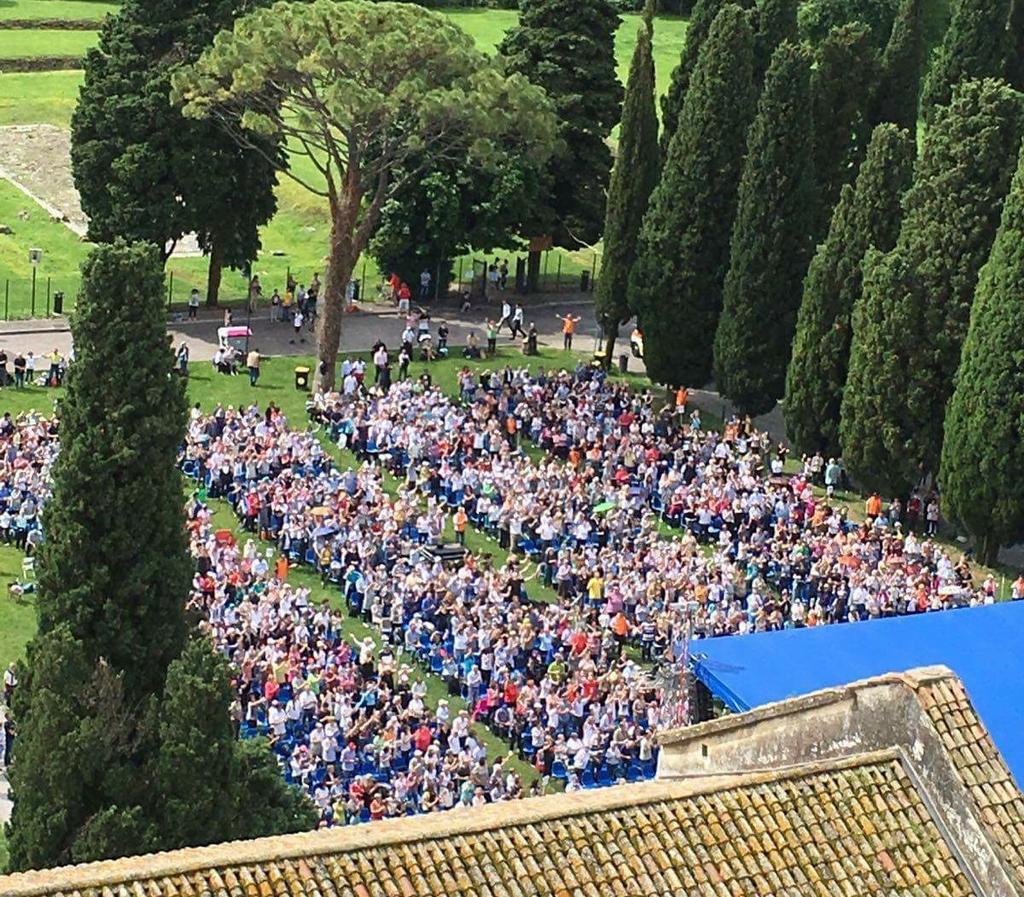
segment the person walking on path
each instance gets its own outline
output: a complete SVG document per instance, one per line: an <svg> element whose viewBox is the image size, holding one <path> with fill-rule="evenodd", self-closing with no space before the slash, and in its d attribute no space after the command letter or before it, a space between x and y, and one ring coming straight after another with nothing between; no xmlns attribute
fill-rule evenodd
<svg viewBox="0 0 1024 897"><path fill-rule="evenodd" d="M514 337L514 330L512 330L512 309L511 305L507 299L503 299L502 306L501 316L497 324L496 331L500 333L502 326L506 324L508 325Z"/></svg>
<svg viewBox="0 0 1024 897"><path fill-rule="evenodd" d="M194 288L191 291L188 302L188 319L192 320L196 319L199 306L200 306L200 297L198 289Z"/></svg>
<svg viewBox="0 0 1024 897"><path fill-rule="evenodd" d="M576 326L582 319L569 313L564 316L557 317L562 323L563 345L563 350L571 350Z"/></svg>
<svg viewBox="0 0 1024 897"><path fill-rule="evenodd" d="M305 338L301 336L304 320L304 316L301 309L296 308L292 322L293 326L294 336L289 342L294 344L297 338L299 342L305 342Z"/></svg>
<svg viewBox="0 0 1024 897"><path fill-rule="evenodd" d="M512 318L511 327L512 328L511 335L513 339L518 335L522 337L527 336L523 325L525 312L521 304L517 304Z"/></svg>

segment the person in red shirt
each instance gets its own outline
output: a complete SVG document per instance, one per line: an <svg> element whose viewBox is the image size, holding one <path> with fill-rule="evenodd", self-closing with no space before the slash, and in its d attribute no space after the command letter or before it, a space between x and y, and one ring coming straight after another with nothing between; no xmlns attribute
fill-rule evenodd
<svg viewBox="0 0 1024 897"><path fill-rule="evenodd" d="M505 684L504 689L503 698L506 705L513 706L516 704L519 693L518 685L512 679L508 679Z"/></svg>
<svg viewBox="0 0 1024 897"><path fill-rule="evenodd" d="M428 749L432 741L432 733L424 722L416 731L413 737L414 742L417 750L424 752Z"/></svg>

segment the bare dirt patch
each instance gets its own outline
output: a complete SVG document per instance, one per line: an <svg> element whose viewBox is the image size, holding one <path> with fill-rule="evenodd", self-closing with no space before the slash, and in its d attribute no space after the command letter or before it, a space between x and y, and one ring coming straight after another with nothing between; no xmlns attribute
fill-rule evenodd
<svg viewBox="0 0 1024 897"><path fill-rule="evenodd" d="M81 208L79 194L75 188L71 170L69 131L50 124L0 126L0 177L9 181L29 195L55 219L62 221L79 236L85 236L88 228L88 219ZM193 235L187 235L176 243L173 257L194 257L202 254Z"/></svg>
<svg viewBox="0 0 1024 897"><path fill-rule="evenodd" d="M76 233L82 236L87 232L88 219L82 211L71 173L69 132L52 124L0 126L0 175L28 193L54 217L61 219Z"/></svg>

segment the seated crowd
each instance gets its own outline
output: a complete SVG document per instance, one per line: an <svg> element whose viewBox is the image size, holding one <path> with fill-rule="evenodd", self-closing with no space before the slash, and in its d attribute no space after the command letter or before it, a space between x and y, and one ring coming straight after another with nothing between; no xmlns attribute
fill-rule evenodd
<svg viewBox="0 0 1024 897"><path fill-rule="evenodd" d="M659 705L655 688L609 630L599 639L587 613L573 607L528 602L525 590L526 575L514 558L500 569L471 555L457 572L429 559L420 547L440 540L446 513L436 500L421 508L415 491L392 500L383 489L381 469L368 465L341 473L329 460L315 435L291 430L278 412L220 409L207 418L196 414L190 426L184 467L207 481L211 494L227 496L247 527L277 541L285 555L318 566L324 579L339 583L351 613L372 624L402 657L418 657L447 682L450 693L463 695L471 709L467 719L485 721L545 773L568 779L571 786L653 775Z"/></svg>
<svg viewBox="0 0 1024 897"><path fill-rule="evenodd" d="M810 461L799 474L783 475L784 460L747 421L732 420L721 433L702 430L696 412L686 421L671 407L656 411L652 396L609 384L601 373L582 366L577 372L531 376L525 371L461 373L461 406L426 384L402 382L382 396L318 397L312 413L362 456L385 459L408 483L453 509L464 508L469 521L539 560L542 578L565 598L592 610L625 611L618 627L639 640L646 653L674 644L690 623L699 637L870 619L995 600L996 582L991 578L974 590L968 558L955 562L942 548L878 510L861 525L848 520L845 509L815 495ZM521 452L521 439L543 451Z"/></svg>

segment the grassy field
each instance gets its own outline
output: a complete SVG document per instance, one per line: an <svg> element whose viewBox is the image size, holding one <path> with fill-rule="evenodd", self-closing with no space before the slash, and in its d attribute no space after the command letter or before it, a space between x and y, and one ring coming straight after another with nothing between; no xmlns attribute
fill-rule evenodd
<svg viewBox="0 0 1024 897"><path fill-rule="evenodd" d="M69 127L71 115L77 100L78 90L82 76L81 71L59 71L57 72L17 73L0 74L0 126L23 124L51 124L63 127ZM0 28L0 36L4 33Z"/></svg>
<svg viewBox="0 0 1024 897"><path fill-rule="evenodd" d="M32 247L44 249L43 260L37 272L36 307L38 315L44 312L48 275L52 291L62 290L69 296L74 295L78 284L77 268L87 248L72 231L61 223L51 221L47 212L30 198L5 180L0 180L0 221L13 229L13 234L0 234L0 314L19 311L27 313L31 306L31 269L27 257L27 248Z"/></svg>
<svg viewBox="0 0 1024 897"><path fill-rule="evenodd" d="M4 29L0 28L0 59L27 58L46 56L84 56L86 51L96 43L97 32L82 30L38 30Z"/></svg>
<svg viewBox="0 0 1024 897"><path fill-rule="evenodd" d="M279 212L262 232L263 252L252 268L269 288L283 286L289 270L308 280L314 271L322 271L329 226L323 201L285 176L278 187ZM0 125L42 123L68 126L82 76L80 71L0 74ZM10 279L9 316L22 317L30 315L30 270L25 259L30 245L44 246L38 227L20 228L8 217L13 203L19 210L23 205L7 186L0 190L0 223L10 223L15 230L14 237L0 236L0 291ZM55 49L66 35L82 49L95 38L95 32L73 32L0 29L0 57L64 53ZM113 7L106 4L54 0L0 0L0 15L9 18L100 18ZM45 255L38 276L50 276L71 299L77 279L77 269L88 248L69 233L69 240L47 233L57 249ZM453 10L447 14L472 35L481 48L491 52L518 17L513 10ZM676 17L657 20L654 49L659 91L666 89L684 40L686 22ZM542 266L551 281L560 273L566 285L576 282L581 272L599 269L599 256L590 250L574 253L557 250L547 254ZM184 301L193 286L205 289L206 259L174 259L168 264L174 301ZM620 78L625 79L639 24L639 15L625 15L615 39ZM380 279L374 262L367 258L362 261L354 276L365 280L364 289L374 290ZM226 271L222 289L225 299L240 296L245 288L241 276ZM474 257L483 259L483 254L471 254L460 261L467 282ZM512 259L514 250L499 250L496 254ZM65 7L77 12L74 16L66 13Z"/></svg>
<svg viewBox="0 0 1024 897"><path fill-rule="evenodd" d="M85 0L0 0L0 22L7 20L54 20L61 19L75 21L91 21L100 22L108 13L116 11L118 7L116 3L92 2Z"/></svg>

